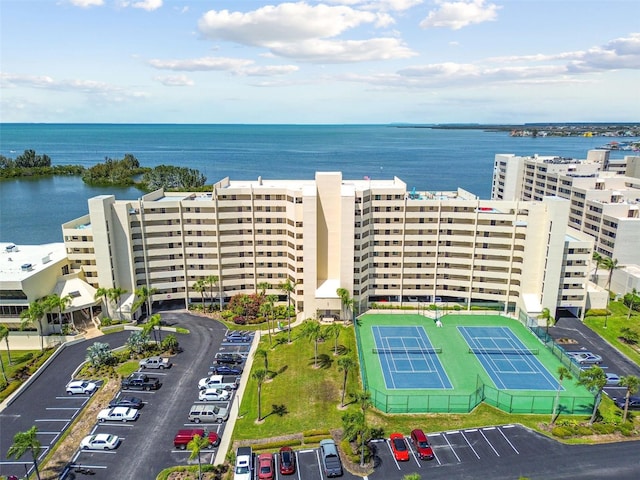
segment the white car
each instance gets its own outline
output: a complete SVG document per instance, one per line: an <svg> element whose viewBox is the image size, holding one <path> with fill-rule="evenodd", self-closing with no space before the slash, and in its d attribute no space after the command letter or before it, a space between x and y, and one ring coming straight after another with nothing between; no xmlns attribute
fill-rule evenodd
<svg viewBox="0 0 640 480"><path fill-rule="evenodd" d="M102 422L107 421L123 421L121 422L135 421L139 415L139 411L136 409L124 407L116 407L112 408L104 409L99 412L97 417L98 421Z"/></svg>
<svg viewBox="0 0 640 480"><path fill-rule="evenodd" d="M208 388L199 391L198 397L200 401L225 401L229 399L230 395L229 391L218 388Z"/></svg>
<svg viewBox="0 0 640 480"><path fill-rule="evenodd" d="M118 436L109 434L97 434L95 435L91 435L86 437L81 441L80 446L81 449L96 450L112 450L116 448L120 442L120 438Z"/></svg>
<svg viewBox="0 0 640 480"><path fill-rule="evenodd" d="M621 379L620 379L619 375L618 375L614 373L605 373L606 379L606 385L611 386L615 386L619 385Z"/></svg>
<svg viewBox="0 0 640 480"><path fill-rule="evenodd" d="M81 394L93 394L97 390L97 386L95 383L84 380L76 380L70 382L66 387L66 391L68 395Z"/></svg>

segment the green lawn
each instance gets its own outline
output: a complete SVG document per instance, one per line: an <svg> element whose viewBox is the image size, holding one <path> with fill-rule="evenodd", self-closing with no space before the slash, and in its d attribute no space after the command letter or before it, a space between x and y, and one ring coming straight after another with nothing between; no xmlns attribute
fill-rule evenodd
<svg viewBox="0 0 640 480"><path fill-rule="evenodd" d="M257 382L250 376L240 409L240 417L236 423L234 438L239 439L266 438L320 428L327 429L341 427L341 418L345 411L339 409L344 373L338 369L337 361L341 356L333 356L333 338L319 344L318 351L320 368L314 368L314 343L305 338L300 337L300 327L292 330L292 344L282 343L269 349L268 336L264 333L260 344L260 348L267 348L269 367L273 379L262 385L262 416L267 418L260 424L256 424L257 414ZM354 332L352 328L345 327L339 337L342 355L350 355L357 361ZM350 373L347 388L348 393L359 390L359 374L357 367ZM287 413L281 416L273 413L272 405L285 405ZM258 357L254 359L252 370L264 368L263 359ZM279 337L286 340L286 333L280 333Z"/></svg>
<svg viewBox="0 0 640 480"><path fill-rule="evenodd" d="M5 386L4 379L0 373L0 401L2 401L17 389L30 375L34 373L38 366L42 364L54 352L53 348L42 352L39 350L30 350L26 351L20 350L10 350L12 365L9 364L9 353L5 350L0 351L0 356L5 369L5 373L9 380L9 384Z"/></svg>
<svg viewBox="0 0 640 480"><path fill-rule="evenodd" d="M627 321L628 309L622 302L610 302L609 309L611 313L608 317L602 316L586 316L584 323L593 330L608 341L612 345L621 351L640 366L640 349L637 345L633 346L623 342L619 339L622 328L628 327L640 334L640 314L637 312L633 312L630 319ZM603 328L606 320L607 328Z"/></svg>

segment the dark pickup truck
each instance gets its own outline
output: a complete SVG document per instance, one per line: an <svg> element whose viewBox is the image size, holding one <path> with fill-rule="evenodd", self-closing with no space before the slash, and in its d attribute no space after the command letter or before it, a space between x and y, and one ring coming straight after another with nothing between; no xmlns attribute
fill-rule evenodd
<svg viewBox="0 0 640 480"><path fill-rule="evenodd" d="M128 377L122 380L121 384L121 388L125 390L143 390L147 391L152 390L156 390L161 386L159 379L154 377L148 377L147 375L139 373L133 373Z"/></svg>
<svg viewBox="0 0 640 480"><path fill-rule="evenodd" d="M343 475L343 472L341 462L335 442L330 439L320 440L320 450L323 469L327 477L338 477Z"/></svg>

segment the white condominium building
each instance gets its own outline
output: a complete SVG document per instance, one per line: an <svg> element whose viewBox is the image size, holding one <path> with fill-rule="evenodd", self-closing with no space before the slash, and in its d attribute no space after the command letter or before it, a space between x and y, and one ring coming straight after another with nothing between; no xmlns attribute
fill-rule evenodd
<svg viewBox="0 0 640 480"><path fill-rule="evenodd" d="M546 156L523 157L510 154L500 154L495 156L492 192L492 198L498 200L514 200L539 201L549 195L570 200L569 226L582 231L594 238L596 251L605 256L617 259L620 265L640 264L640 251L637 246L640 236L640 156L628 156L622 161L609 161L609 151L591 150L585 160ZM625 168L622 175L620 165Z"/></svg>
<svg viewBox="0 0 640 480"><path fill-rule="evenodd" d="M339 287L348 290L358 312L375 303L408 304L447 302L470 308L476 305L492 305L506 311L535 316L543 309L569 308L579 314L585 309L587 276L593 245L592 239L569 227L570 201L547 197L535 202L482 200L463 190L455 192L411 192L399 178L391 180L344 180L340 172L318 172L314 180L279 180L231 181L227 178L215 184L210 192L152 192L135 201L119 201L109 194L89 199L89 214L62 225L64 240L72 271L82 271L89 284L106 288L118 287L131 292L142 285L156 289L153 301L179 300L185 304L199 301L201 295L193 290L194 282L210 276L218 277L214 296L226 303L234 294L259 292L261 283L269 283L267 294L279 294L281 302L287 300L279 285L289 280L295 287L291 297L301 318L339 316L343 308L336 292Z"/></svg>

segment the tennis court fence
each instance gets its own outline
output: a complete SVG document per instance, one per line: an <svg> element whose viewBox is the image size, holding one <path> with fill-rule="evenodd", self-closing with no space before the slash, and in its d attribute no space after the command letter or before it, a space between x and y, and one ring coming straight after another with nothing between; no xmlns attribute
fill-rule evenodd
<svg viewBox="0 0 640 480"><path fill-rule="evenodd" d="M387 413L468 413L481 403L484 402L508 413L525 414L551 414L554 408L555 394L537 395L529 393L520 395L505 392L483 383L478 375L476 391L468 395L442 394L387 394L375 389L370 389L372 403L377 409ZM571 396L561 395L559 406L560 411L564 414L590 414L593 408L594 396Z"/></svg>

